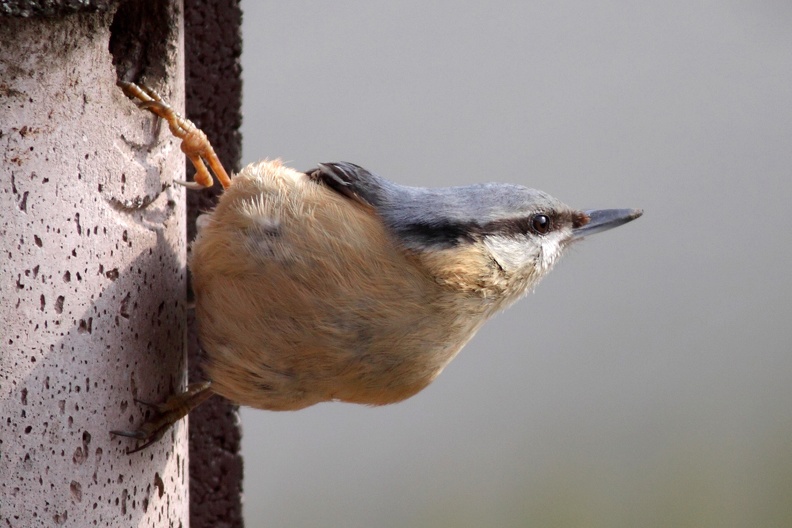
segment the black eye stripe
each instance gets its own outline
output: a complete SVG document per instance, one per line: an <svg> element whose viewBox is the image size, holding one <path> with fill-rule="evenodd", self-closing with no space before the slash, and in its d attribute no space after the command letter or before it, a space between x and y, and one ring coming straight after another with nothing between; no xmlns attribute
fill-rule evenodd
<svg viewBox="0 0 792 528"><path fill-rule="evenodd" d="M516 218L492 221L482 226L479 232L483 234L520 235L525 235L531 233L543 235L551 231L556 225L559 220L556 213L552 212L548 213L537 213L527 217Z"/></svg>
<svg viewBox="0 0 792 528"><path fill-rule="evenodd" d="M525 217L509 218L480 223L475 221L459 222L450 221L438 223L414 223L398 226L397 231L406 238L418 241L423 245L448 248L457 246L462 243L472 243L484 236L501 235L506 236L545 235L562 226L568 224L575 228L585 224L588 220L584 213L576 211L548 211L535 213Z"/></svg>

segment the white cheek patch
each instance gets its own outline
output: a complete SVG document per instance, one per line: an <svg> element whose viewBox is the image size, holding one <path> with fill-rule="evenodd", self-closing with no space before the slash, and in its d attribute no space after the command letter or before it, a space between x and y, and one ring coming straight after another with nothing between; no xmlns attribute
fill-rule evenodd
<svg viewBox="0 0 792 528"><path fill-rule="evenodd" d="M540 273L544 275L550 271L557 260L561 255L563 248L561 242L568 237L563 232L555 231L542 238L542 242L540 256L537 263L540 269Z"/></svg>
<svg viewBox="0 0 792 528"><path fill-rule="evenodd" d="M509 236L487 236L484 240L484 244L492 256L503 270L512 273L533 264L540 257L540 248L528 242L521 238Z"/></svg>
<svg viewBox="0 0 792 528"><path fill-rule="evenodd" d="M569 237L569 233L564 230L560 230L541 237L535 237L528 239L523 236L489 236L485 238L484 243L492 256L506 272L526 274L541 276L549 272L563 251L563 241Z"/></svg>

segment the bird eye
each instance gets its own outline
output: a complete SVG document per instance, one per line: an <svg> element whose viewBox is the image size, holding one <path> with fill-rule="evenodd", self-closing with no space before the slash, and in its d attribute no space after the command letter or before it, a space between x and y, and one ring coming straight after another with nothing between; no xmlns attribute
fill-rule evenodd
<svg viewBox="0 0 792 528"><path fill-rule="evenodd" d="M534 231L538 234L542 235L548 233L551 227L551 222L550 218L546 215L542 214L536 214L531 219L531 226Z"/></svg>

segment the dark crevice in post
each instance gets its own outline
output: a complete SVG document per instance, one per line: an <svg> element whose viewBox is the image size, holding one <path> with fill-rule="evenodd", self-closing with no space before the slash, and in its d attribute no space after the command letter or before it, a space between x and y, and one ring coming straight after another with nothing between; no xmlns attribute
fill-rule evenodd
<svg viewBox="0 0 792 528"><path fill-rule="evenodd" d="M186 116L207 134L222 163L229 172L238 170L241 157L241 36L241 12L239 0L184 0L186 99ZM209 400L190 414L190 444L189 470L190 478L190 524L191 528L242 527L242 479L241 436L236 405L218 396ZM188 193L188 240L193 240L196 234L195 219L201 214L211 210L222 190L218 184L211 188ZM190 381L205 380L200 371L200 364L203 355L198 342L195 318L192 312L188 319L188 359ZM187 179L192 180L194 168L187 162Z"/></svg>
<svg viewBox="0 0 792 528"><path fill-rule="evenodd" d="M173 45L171 35L176 27L172 3L155 0L128 0L119 6L114 16L110 29L111 33L109 47L119 80L138 82L144 79L149 84L153 84L164 77L168 66L162 62L174 56L174 52L167 47Z"/></svg>

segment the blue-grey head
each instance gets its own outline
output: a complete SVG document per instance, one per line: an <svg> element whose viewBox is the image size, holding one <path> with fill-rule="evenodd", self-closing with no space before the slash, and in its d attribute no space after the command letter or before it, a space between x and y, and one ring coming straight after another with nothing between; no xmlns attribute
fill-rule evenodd
<svg viewBox="0 0 792 528"><path fill-rule="evenodd" d="M511 275L530 277L529 286L546 274L568 246L583 237L622 225L641 216L642 210L629 209L575 210L542 191L511 184L493 183L441 188L410 187L397 184L350 163L325 163L306 174L351 199L371 205L404 248L419 253L441 252L448 255L473 245L485 251L501 271Z"/></svg>

